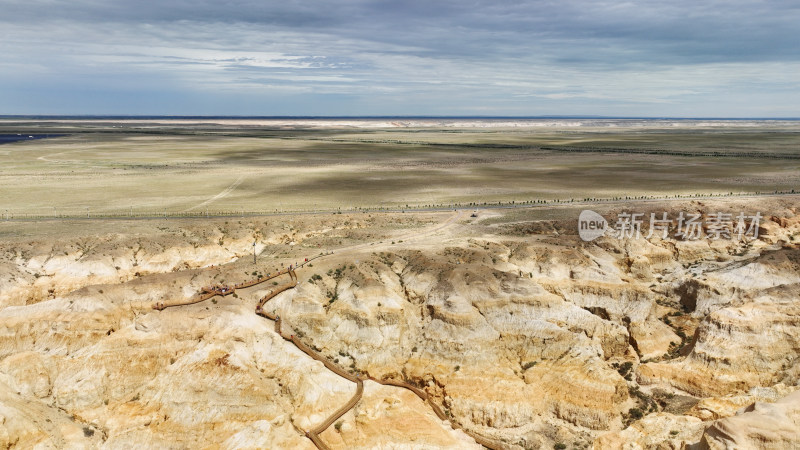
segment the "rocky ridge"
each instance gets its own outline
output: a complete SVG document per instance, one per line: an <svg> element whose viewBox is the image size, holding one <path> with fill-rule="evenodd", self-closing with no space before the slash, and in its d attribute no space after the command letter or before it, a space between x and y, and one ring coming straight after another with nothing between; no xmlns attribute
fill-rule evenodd
<svg viewBox="0 0 800 450"><path fill-rule="evenodd" d="M794 301L800 288L797 214L766 221L761 239L744 243L649 240L581 242L576 236L544 234L520 236L503 229L476 233L466 223L432 243L399 244L332 256L298 272L303 283L271 301L268 306L291 323L303 340L340 365L370 376L405 380L427 391L455 421L469 431L516 448L539 448L560 443L601 448L714 445L729 421L760 410L734 415L755 402L773 402L797 390L800 313ZM243 233L223 249L212 244L150 251L134 267L130 242L123 236L116 257L97 247L78 259L56 248L14 246L5 260L0 319L0 439L17 446L127 447L148 443L169 448L193 447L202 442L226 448L312 448L300 431L318 423L352 396L352 387L282 340L252 309L264 286L246 295L160 312L148 308L155 300L189 296L215 279L243 280L252 269L244 257L252 251L252 234ZM322 437L335 448L366 448L389 444L411 448L463 448L471 439L441 421L415 396L401 389L367 383L363 400ZM303 229L287 240L277 236L274 246L305 252ZM764 438L782 442L793 435L778 432ZM795 416L784 411L775 424Z"/></svg>

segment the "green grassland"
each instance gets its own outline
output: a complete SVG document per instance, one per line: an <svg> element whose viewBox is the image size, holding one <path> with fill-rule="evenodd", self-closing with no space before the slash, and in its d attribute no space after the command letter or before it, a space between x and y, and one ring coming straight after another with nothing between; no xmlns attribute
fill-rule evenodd
<svg viewBox="0 0 800 450"><path fill-rule="evenodd" d="M443 204L653 196L785 191L800 188L800 122L767 127L589 128L394 128L377 129L284 127L196 124L145 125L138 123L50 122L17 122L0 120L0 133L65 133L60 137L0 145L0 213L78 215L136 212L159 212L199 214L209 211L240 211L311 210L364 207L414 207Z"/></svg>

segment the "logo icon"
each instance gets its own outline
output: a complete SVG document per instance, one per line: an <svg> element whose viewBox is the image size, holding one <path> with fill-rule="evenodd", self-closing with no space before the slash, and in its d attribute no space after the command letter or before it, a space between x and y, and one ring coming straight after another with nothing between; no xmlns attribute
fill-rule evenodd
<svg viewBox="0 0 800 450"><path fill-rule="evenodd" d="M599 214L590 210L584 210L579 214L578 227L579 236L582 240L588 242L592 241L604 235L608 226L607 221Z"/></svg>

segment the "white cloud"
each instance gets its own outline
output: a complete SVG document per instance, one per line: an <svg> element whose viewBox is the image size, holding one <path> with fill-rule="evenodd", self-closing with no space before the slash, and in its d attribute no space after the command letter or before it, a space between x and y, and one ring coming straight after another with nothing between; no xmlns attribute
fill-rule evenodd
<svg viewBox="0 0 800 450"><path fill-rule="evenodd" d="M278 4L241 0L226 2L17 1L3 5L7 13L0 21L0 94L5 98L0 113L17 113L30 106L30 96L42 91L39 104L61 112L70 106L79 114L118 105L118 113L125 113L125 96L152 97L153 113L166 112L158 98L169 98L170 112L182 107L174 98L184 100L187 115L196 103L218 107L218 114L286 114L301 105L319 105L315 112L333 115L362 110L364 114L472 114L487 110L505 114L542 114L693 115L749 115L749 111L800 116L798 80L800 49L797 27L800 11L791 1L766 3L744 0L697 2L540 1L512 2L475 1L470 7L460 2L379 2L347 1L308 7L289 2ZM75 103L67 91L60 100L59 89L86 91L97 89L117 97L115 103ZM244 98L263 95L262 109L236 112ZM13 98L25 98L25 105L15 104ZM164 89L173 90L174 96L164 96Z"/></svg>

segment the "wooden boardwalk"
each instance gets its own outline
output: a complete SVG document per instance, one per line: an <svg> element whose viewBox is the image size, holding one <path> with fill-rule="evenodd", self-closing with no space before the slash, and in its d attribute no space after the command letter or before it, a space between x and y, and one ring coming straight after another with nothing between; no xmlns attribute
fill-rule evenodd
<svg viewBox="0 0 800 450"><path fill-rule="evenodd" d="M384 385L402 388L410 390L424 402L428 404L440 420L449 422L453 429L460 429L481 445L492 450L506 450L511 447L503 443L490 440L463 429L460 425L445 414L442 410L425 391L404 381L386 380L380 380L351 373L338 366L299 340L294 333L283 333L283 322L279 316L264 310L265 304L279 294L297 286L298 278L292 265L288 268L281 271L231 286L220 286L204 287L201 293L189 299L166 303L162 302L154 304L153 308L159 311L171 307L195 304L209 299L216 296L225 296L233 294L236 290L251 287L284 275L289 275L290 281L276 287L266 295L260 299L255 310L256 314L274 321L276 333L286 340L291 342L299 349L313 359L322 363L327 369L344 378L356 384L356 391L349 401L339 408L320 424L305 432L306 436L321 450L331 450L319 436L330 426L358 404L363 394L365 379ZM297 266L301 267L312 260L307 260Z"/></svg>
<svg viewBox="0 0 800 450"><path fill-rule="evenodd" d="M231 286L223 285L207 287L203 287L201 293L187 300L178 300L171 302L158 302L153 305L153 309L159 310L163 310L170 307L183 306L199 303L216 296L225 296L233 294L238 289L248 288L273 279L285 274L290 274L296 285L296 275L290 265L290 268L284 269L274 274L269 274L265 277L261 277ZM262 302L267 301L262 299Z"/></svg>

